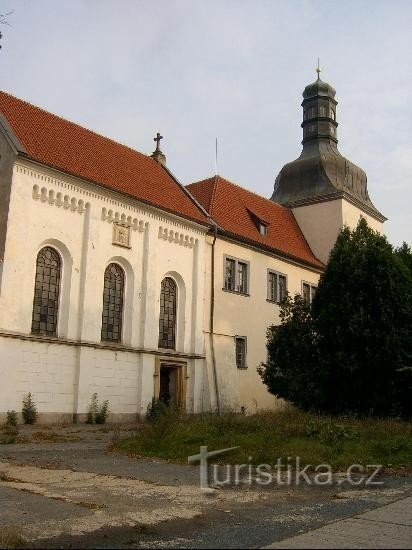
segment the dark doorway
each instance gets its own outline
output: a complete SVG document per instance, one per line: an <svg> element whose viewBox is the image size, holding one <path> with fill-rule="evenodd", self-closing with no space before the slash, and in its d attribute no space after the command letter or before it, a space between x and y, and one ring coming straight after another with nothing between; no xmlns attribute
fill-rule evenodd
<svg viewBox="0 0 412 550"><path fill-rule="evenodd" d="M174 407L180 406L181 396L181 390L180 385L181 383L180 368L173 365L160 365L160 378L159 399L164 402L167 406Z"/></svg>

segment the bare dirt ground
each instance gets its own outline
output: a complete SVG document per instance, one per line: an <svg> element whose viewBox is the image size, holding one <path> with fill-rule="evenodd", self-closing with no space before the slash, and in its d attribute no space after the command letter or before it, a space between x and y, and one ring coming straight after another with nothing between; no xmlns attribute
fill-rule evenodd
<svg viewBox="0 0 412 550"><path fill-rule="evenodd" d="M272 486L265 488L257 486L227 487L208 495L201 492L198 484L199 472L197 466L131 458L106 451L113 439L120 436L118 428L79 425L59 427L24 427L21 432L21 444L0 445L0 532L6 528L26 539L30 548L136 548L141 547L210 548L261 547L316 528L402 499L412 493L411 478L385 478L383 485L370 488L339 486ZM121 436L136 427L121 426Z"/></svg>

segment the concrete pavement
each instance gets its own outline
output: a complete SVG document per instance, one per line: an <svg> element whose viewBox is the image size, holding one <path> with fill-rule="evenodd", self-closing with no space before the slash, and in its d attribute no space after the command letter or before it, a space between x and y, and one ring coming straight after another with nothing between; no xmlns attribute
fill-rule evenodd
<svg viewBox="0 0 412 550"><path fill-rule="evenodd" d="M332 548L352 549L361 548L397 548L408 549L412 548L412 496L382 507L357 515L352 518L333 522L320 528L301 535L282 540L265 548L283 549Z"/></svg>

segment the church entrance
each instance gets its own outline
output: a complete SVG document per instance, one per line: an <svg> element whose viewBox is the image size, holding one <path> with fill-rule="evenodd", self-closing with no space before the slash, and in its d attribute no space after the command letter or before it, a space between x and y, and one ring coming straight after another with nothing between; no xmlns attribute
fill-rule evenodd
<svg viewBox="0 0 412 550"><path fill-rule="evenodd" d="M173 364L161 363L160 365L159 380L159 399L169 407L181 407L183 404L183 386L182 367Z"/></svg>

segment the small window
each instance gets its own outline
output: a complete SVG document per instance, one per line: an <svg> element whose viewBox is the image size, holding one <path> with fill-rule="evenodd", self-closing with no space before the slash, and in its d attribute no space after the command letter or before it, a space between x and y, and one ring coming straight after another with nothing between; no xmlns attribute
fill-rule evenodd
<svg viewBox="0 0 412 550"><path fill-rule="evenodd" d="M326 117L326 107L324 106L320 106L320 116L322 117Z"/></svg>
<svg viewBox="0 0 412 550"><path fill-rule="evenodd" d="M267 235L268 231L268 227L267 225L260 222L259 225L259 231L260 235L265 236Z"/></svg>
<svg viewBox="0 0 412 550"><path fill-rule="evenodd" d="M236 292L242 294L247 294L249 285L249 263L233 258L225 257L224 262L225 277L224 278L224 290Z"/></svg>
<svg viewBox="0 0 412 550"><path fill-rule="evenodd" d="M335 111L332 109L330 109L330 118L333 118L331 119L336 120L335 116L336 117Z"/></svg>
<svg viewBox="0 0 412 550"><path fill-rule="evenodd" d="M268 270L267 289L267 300L271 302L279 303L283 301L287 296L287 279L286 275L274 271Z"/></svg>
<svg viewBox="0 0 412 550"><path fill-rule="evenodd" d="M315 110L313 107L309 109L308 112L308 118L313 118L315 114Z"/></svg>
<svg viewBox="0 0 412 550"><path fill-rule="evenodd" d="M247 341L246 337L240 337L236 336L235 339L235 345L236 365L237 369L247 369L246 357L247 345Z"/></svg>
<svg viewBox="0 0 412 550"><path fill-rule="evenodd" d="M306 304L311 304L315 296L317 288L316 286L309 283L303 282L302 283L302 297Z"/></svg>

